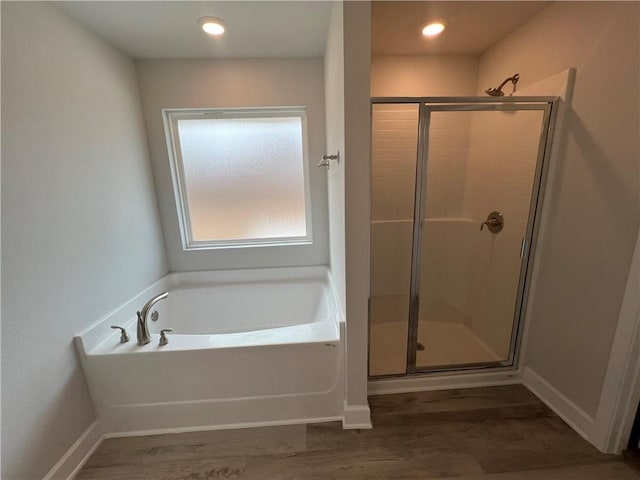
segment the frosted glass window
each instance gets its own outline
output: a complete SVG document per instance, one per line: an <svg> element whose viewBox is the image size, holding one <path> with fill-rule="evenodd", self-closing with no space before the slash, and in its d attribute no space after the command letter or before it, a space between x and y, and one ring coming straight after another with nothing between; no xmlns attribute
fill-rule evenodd
<svg viewBox="0 0 640 480"><path fill-rule="evenodd" d="M168 131L173 148L173 166L174 184L179 201L179 211L185 249L244 244L310 242L310 236L305 157L305 111L280 109L273 111L165 111Z"/></svg>

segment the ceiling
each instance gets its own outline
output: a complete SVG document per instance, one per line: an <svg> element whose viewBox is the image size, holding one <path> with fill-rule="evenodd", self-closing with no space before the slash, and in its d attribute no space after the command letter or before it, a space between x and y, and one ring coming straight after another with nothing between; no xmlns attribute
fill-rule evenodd
<svg viewBox="0 0 640 480"><path fill-rule="evenodd" d="M296 57L323 56L331 11L331 1L236 1L217 2L177 1L72 1L56 2L56 5L120 50L135 59L150 58L219 58L242 57ZM215 16L223 19L227 25L227 31L222 38L209 37L198 28L197 19L202 16Z"/></svg>
<svg viewBox="0 0 640 480"><path fill-rule="evenodd" d="M534 1L499 1L495 2L483 1L444 1L428 2L406 1L373 1L372 6L372 55L472 54L478 54L485 51L551 3ZM421 30L424 25L433 19L444 19L448 28L436 38L426 38L421 35Z"/></svg>
<svg viewBox="0 0 640 480"><path fill-rule="evenodd" d="M165 58L298 57L323 56L331 13L331 1L271 1L267 0L241 1L170 1L149 0L145 1L60 1L55 4L124 53L136 59ZM534 1L372 1L372 55L480 54L522 24L550 3ZM227 31L222 38L210 38L199 30L196 20L202 16L218 16L227 23ZM446 31L436 38L428 39L420 35L421 28L429 19L444 19L448 25Z"/></svg>

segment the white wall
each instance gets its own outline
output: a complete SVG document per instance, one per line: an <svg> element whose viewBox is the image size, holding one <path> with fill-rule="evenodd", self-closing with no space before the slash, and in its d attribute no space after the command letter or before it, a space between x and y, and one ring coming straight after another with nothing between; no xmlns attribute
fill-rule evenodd
<svg viewBox="0 0 640 480"><path fill-rule="evenodd" d="M50 4L2 2L2 434L2 479L41 479L96 418L71 337L166 273L167 269L152 182L134 64Z"/></svg>
<svg viewBox="0 0 640 480"><path fill-rule="evenodd" d="M550 6L484 54L480 62L478 93L515 72L521 73L520 86L526 86L571 67L577 69L572 107L567 115L562 150L550 202L546 207L550 211L543 251L538 252L539 272L524 363L592 417L596 414L640 219L638 152L640 148L639 90L640 6L635 2L558 2Z"/></svg>
<svg viewBox="0 0 640 480"><path fill-rule="evenodd" d="M402 97L421 96L461 96L474 95L476 90L479 58L475 55L452 55L440 56L373 56L371 62L371 97L396 96Z"/></svg>
<svg viewBox="0 0 640 480"><path fill-rule="evenodd" d="M329 228L330 256L330 268L343 317L346 313L345 282L345 192L344 153L345 149L344 128L344 102L343 5L340 0L333 3L324 61L325 114L326 122L326 150L329 155L340 151L342 157L339 164L332 161L330 169L327 173Z"/></svg>
<svg viewBox="0 0 640 480"><path fill-rule="evenodd" d="M319 58L304 59L239 59L217 60L145 60L137 62L137 66L150 150L170 269L174 271L185 271L234 268L329 264L326 172L316 167L326 148L323 59ZM162 116L162 108L235 107L263 107L268 106L307 106L309 166L312 204L313 245L288 245L268 247L183 251L172 184Z"/></svg>
<svg viewBox="0 0 640 480"><path fill-rule="evenodd" d="M345 147L344 165L345 169L346 300L347 338L347 377L346 394L347 414L352 406L359 417L352 422L364 425L369 423L367 400L367 360L368 338L367 332L369 284L369 251L370 185L371 174L370 155L371 136L370 129L370 1L350 2L344 2L344 45Z"/></svg>

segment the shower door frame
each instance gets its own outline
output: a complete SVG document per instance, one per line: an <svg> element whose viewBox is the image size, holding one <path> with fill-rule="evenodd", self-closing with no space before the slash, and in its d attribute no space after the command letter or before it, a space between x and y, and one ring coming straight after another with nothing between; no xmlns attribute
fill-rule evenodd
<svg viewBox="0 0 640 480"><path fill-rule="evenodd" d="M407 342L407 361L404 373L369 376L373 379L400 377L430 373L447 373L509 369L515 369L518 365L524 319L524 311L527 304L532 272L545 187L559 98L550 96L528 96L514 97L371 97L371 109L376 104L415 104L419 105L418 136L412 246L411 280L409 299L409 316ZM429 367L416 367L419 320L419 296L421 260L422 218L425 210L426 176L428 163L429 129L431 112L480 111L516 111L518 110L537 110L543 112L543 117L531 195L528 220L521 250L521 263L508 358L504 361L480 363L448 365ZM370 359L370 340L368 346Z"/></svg>

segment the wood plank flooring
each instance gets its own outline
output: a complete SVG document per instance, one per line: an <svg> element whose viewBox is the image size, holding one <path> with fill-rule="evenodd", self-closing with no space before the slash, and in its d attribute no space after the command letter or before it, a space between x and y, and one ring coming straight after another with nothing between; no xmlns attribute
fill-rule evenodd
<svg viewBox="0 0 640 480"><path fill-rule="evenodd" d="M403 394L370 397L374 430L342 430L340 423L331 423L109 439L104 441L77 476L76 480L204 480L223 479L264 480L448 479L454 477L460 480L622 480L640 478L637 472L624 465L619 457L602 454L575 433L523 386L498 387Z"/></svg>

